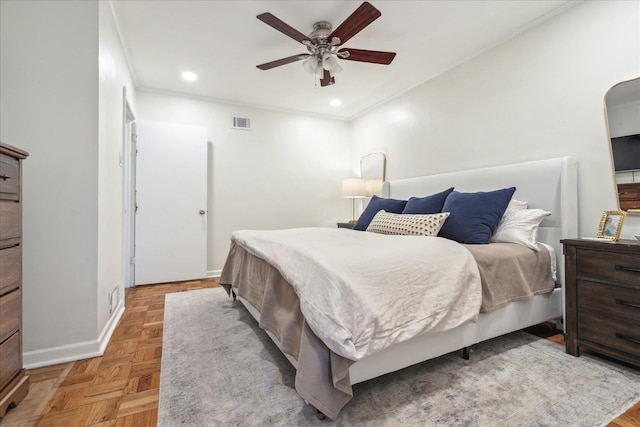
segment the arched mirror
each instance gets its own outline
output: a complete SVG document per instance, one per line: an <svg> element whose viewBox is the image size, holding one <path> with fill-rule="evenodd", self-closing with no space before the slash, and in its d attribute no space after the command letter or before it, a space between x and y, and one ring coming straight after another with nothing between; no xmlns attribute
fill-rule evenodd
<svg viewBox="0 0 640 427"><path fill-rule="evenodd" d="M361 178L364 179L365 191L367 196L380 195L382 191L382 184L385 180L386 162L386 155L382 152L373 152L375 153L370 153L362 157L360 163L360 168Z"/></svg>
<svg viewBox="0 0 640 427"><path fill-rule="evenodd" d="M615 178L618 191L618 199L620 208L630 214L640 215L640 77L632 80L622 82L612 87L605 96L605 115L607 122L615 173Z"/></svg>

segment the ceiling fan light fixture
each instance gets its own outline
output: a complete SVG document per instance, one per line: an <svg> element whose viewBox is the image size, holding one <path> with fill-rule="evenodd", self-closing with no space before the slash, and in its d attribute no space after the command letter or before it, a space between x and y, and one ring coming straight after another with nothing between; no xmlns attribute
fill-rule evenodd
<svg viewBox="0 0 640 427"><path fill-rule="evenodd" d="M311 55L302 63L303 67L308 73L313 75L317 74L317 71L319 67L318 59L315 55Z"/></svg>
<svg viewBox="0 0 640 427"><path fill-rule="evenodd" d="M322 68L330 72L331 77L333 77L337 74L342 71L342 67L338 64L336 55L329 53L324 53L322 60Z"/></svg>

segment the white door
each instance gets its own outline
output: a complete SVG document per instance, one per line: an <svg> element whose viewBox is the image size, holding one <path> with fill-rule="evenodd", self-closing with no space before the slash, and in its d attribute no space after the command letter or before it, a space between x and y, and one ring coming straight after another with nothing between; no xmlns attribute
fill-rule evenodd
<svg viewBox="0 0 640 427"><path fill-rule="evenodd" d="M137 149L136 182L137 196L135 274L135 285L199 279L206 276L207 196L207 151L206 128L140 120L137 123Z"/></svg>

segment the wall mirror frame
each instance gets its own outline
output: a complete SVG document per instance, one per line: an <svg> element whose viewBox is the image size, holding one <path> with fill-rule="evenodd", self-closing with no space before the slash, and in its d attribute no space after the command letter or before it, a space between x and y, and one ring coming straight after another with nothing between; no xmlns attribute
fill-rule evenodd
<svg viewBox="0 0 640 427"><path fill-rule="evenodd" d="M364 181L366 196L380 195L382 191L382 184L385 180L386 170L386 156L384 152L372 152L363 156L360 161L360 176Z"/></svg>
<svg viewBox="0 0 640 427"><path fill-rule="evenodd" d="M614 172L614 179L617 191L617 197L619 209L627 212L628 215L640 215L640 77L618 83L610 88L604 96L604 106L605 120L609 141L612 167Z"/></svg>

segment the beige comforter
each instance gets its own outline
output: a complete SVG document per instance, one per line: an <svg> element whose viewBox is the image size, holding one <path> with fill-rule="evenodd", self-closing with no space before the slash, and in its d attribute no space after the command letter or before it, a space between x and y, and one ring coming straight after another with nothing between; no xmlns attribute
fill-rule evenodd
<svg viewBox="0 0 640 427"><path fill-rule="evenodd" d="M309 327L300 309L300 301L293 287L274 266L233 240L229 254L223 270L220 282L229 290L232 285L239 295L260 313L259 326L275 335L283 352L292 356L297 362L295 388L302 398L332 418L336 418L340 410L353 397L349 376L349 367L354 362L331 351ZM525 299L537 294L552 290L554 286L550 273L550 254L544 247L537 253L523 246L512 244L492 244L488 245L465 245L477 257L479 274L482 280L482 311L491 311L513 300ZM400 295L405 289L403 279L405 274L392 264L387 255L378 259L379 267L394 271L396 276L383 286ZM340 264L351 265L365 255L359 250L352 252L341 250L334 245L332 251L344 257ZM347 230L337 230L348 235L372 235L373 233L358 233ZM334 230L325 230L336 235ZM387 239L392 236L379 236ZM528 277L531 270L534 274Z"/></svg>
<svg viewBox="0 0 640 427"><path fill-rule="evenodd" d="M335 353L356 362L389 346L427 332L445 331L477 318L481 303L481 282L476 262L468 250L453 241L437 237L411 236L391 236L372 233L356 233L350 230L323 228L299 228L283 230L261 231L237 231L232 234L232 241L275 267L291 285L300 300L300 309L311 330Z"/></svg>

